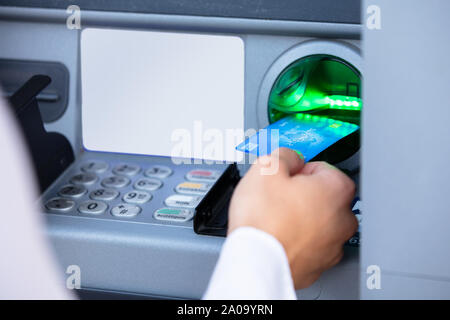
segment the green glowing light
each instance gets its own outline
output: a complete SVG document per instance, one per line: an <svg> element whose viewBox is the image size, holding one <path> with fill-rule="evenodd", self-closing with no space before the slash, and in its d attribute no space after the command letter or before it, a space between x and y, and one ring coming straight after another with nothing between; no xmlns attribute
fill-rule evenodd
<svg viewBox="0 0 450 320"><path fill-rule="evenodd" d="M289 114L319 112L323 115L327 113L327 110L339 112L350 112L361 111L362 107L362 101L360 97L360 87L361 83L359 74L354 68L334 57L322 55L313 55L299 60L287 67L280 75L275 82L269 95L268 108L270 121L273 122Z"/></svg>
<svg viewBox="0 0 450 320"><path fill-rule="evenodd" d="M305 99L305 96L309 96L312 94L307 86L312 72L318 62L317 60L307 58L305 62L299 63L295 63L286 69L279 77L272 89L269 100L271 107L280 111L285 112L287 108L291 112L301 112L316 109L316 106L311 104L311 99Z"/></svg>
<svg viewBox="0 0 450 320"><path fill-rule="evenodd" d="M321 116L304 113L298 113L294 115L297 119L310 122L318 122L325 125L328 129L341 135L345 136L349 134L354 131L358 126L354 124L330 118L326 116Z"/></svg>
<svg viewBox="0 0 450 320"><path fill-rule="evenodd" d="M349 110L360 111L362 106L362 102L360 98L352 97L350 96L335 95L331 96L327 96L324 101L328 104L328 108L333 109L345 110Z"/></svg>

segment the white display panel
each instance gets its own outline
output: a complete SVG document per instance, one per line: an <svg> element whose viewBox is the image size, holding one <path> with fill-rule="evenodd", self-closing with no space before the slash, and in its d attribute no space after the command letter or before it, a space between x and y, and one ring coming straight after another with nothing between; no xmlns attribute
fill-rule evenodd
<svg viewBox="0 0 450 320"><path fill-rule="evenodd" d="M242 156L233 149L242 137L239 133L244 130L244 43L239 37L196 34L102 29L85 29L81 36L82 129L83 143L88 150L167 156L175 155L216 160L239 161ZM229 139L234 134L234 140Z"/></svg>

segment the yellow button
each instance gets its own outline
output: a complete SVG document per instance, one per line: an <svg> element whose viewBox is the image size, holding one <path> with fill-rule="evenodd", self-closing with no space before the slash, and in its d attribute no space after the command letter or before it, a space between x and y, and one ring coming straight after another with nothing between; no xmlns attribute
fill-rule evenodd
<svg viewBox="0 0 450 320"><path fill-rule="evenodd" d="M202 188L203 185L199 183L194 183L184 182L179 185L179 187L185 188L189 188L198 189Z"/></svg>

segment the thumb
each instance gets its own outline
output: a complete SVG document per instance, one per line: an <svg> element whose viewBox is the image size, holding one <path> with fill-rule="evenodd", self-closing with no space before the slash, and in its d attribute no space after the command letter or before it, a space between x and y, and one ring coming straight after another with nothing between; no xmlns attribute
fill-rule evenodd
<svg viewBox="0 0 450 320"><path fill-rule="evenodd" d="M305 165L303 155L291 149L282 147L273 151L270 156L272 161L279 161L279 170L283 173L287 175L291 176L295 175L301 171Z"/></svg>

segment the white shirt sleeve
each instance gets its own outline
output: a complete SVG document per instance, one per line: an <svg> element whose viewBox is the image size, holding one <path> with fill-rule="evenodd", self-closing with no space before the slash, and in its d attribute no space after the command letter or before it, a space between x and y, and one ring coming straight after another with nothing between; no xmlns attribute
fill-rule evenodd
<svg viewBox="0 0 450 320"><path fill-rule="evenodd" d="M241 227L232 232L227 238L224 244L216 266L203 299L222 299L296 299L296 295L286 254L283 247L277 239L271 235L255 228L247 227Z"/></svg>
<svg viewBox="0 0 450 320"><path fill-rule="evenodd" d="M0 89L0 148L2 152L0 159L0 166L2 170L2 183L0 187L0 196L2 221L0 225L0 299L67 299L75 297L65 287L65 275L58 265L51 249L50 244L45 234L45 225L44 216L36 204L38 197L37 186L34 182L30 158L25 149L25 142L17 127L16 121L2 98L2 94Z"/></svg>

